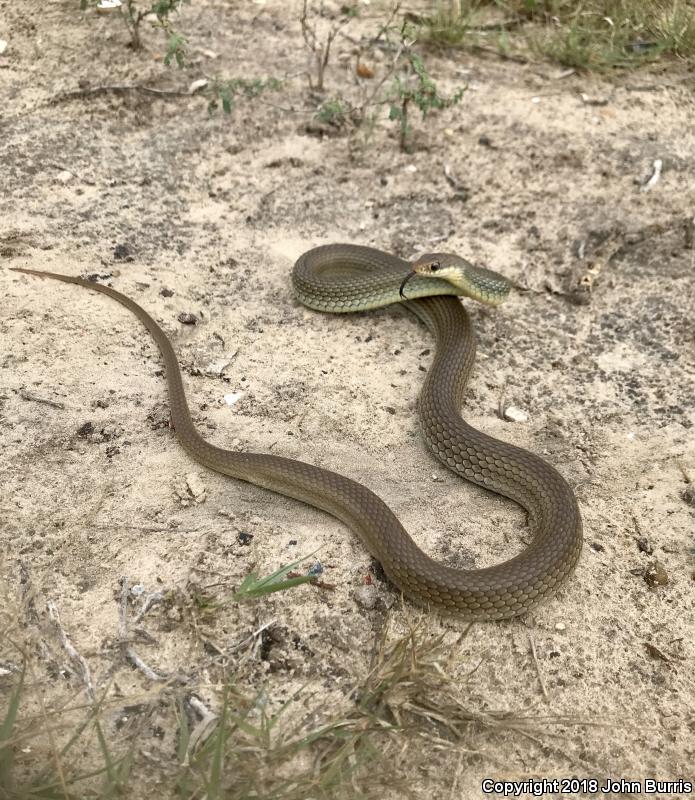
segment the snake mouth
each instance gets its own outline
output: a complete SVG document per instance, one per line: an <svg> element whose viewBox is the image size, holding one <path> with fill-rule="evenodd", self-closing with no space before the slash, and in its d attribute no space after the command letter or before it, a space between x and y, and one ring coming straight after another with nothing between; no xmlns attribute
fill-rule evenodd
<svg viewBox="0 0 695 800"><path fill-rule="evenodd" d="M403 291L405 286L411 278L418 274L415 270L411 270L404 278L399 288L399 294L402 299L407 299L407 298Z"/></svg>

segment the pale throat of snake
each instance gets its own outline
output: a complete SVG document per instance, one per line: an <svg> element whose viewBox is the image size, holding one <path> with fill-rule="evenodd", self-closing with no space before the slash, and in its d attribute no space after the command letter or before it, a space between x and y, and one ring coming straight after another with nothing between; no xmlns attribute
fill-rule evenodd
<svg viewBox="0 0 695 800"><path fill-rule="evenodd" d="M456 255L444 253L429 253L421 256L412 263L411 269L406 275L400 285L399 290L400 297L407 300L404 290L408 282L416 276L444 279L458 289L461 295L469 297L489 305L498 305L506 300L511 288L511 283L499 274L475 265Z"/></svg>

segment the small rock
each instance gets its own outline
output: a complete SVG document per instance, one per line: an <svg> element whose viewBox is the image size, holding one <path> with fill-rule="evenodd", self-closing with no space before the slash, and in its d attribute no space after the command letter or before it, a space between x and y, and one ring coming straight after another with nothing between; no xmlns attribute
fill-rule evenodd
<svg viewBox="0 0 695 800"><path fill-rule="evenodd" d="M177 318L180 323L188 325L193 325L197 324L198 320L197 316L189 312L181 312Z"/></svg>
<svg viewBox="0 0 695 800"><path fill-rule="evenodd" d="M514 422L523 423L528 422L528 414L518 407L510 406L504 409L503 415L506 420Z"/></svg>
<svg viewBox="0 0 695 800"><path fill-rule="evenodd" d="M644 574L644 581L652 588L667 585L669 582L668 574L663 564L656 559L647 569Z"/></svg>
<svg viewBox="0 0 695 800"><path fill-rule="evenodd" d="M86 438L91 435L94 431L94 426L91 421L83 424L77 431L77 435L81 437Z"/></svg>
<svg viewBox="0 0 695 800"><path fill-rule="evenodd" d="M636 540L637 546L640 551L650 556L653 552L653 549L646 537L642 537Z"/></svg>
<svg viewBox="0 0 695 800"><path fill-rule="evenodd" d="M229 393L224 395L224 399L225 403L229 406L233 405L243 396L243 392L235 392Z"/></svg>
<svg viewBox="0 0 695 800"><path fill-rule="evenodd" d="M132 262L134 259L132 255L131 251L127 244L122 243L117 245L114 249L113 254L115 260Z"/></svg>
<svg viewBox="0 0 695 800"><path fill-rule="evenodd" d="M191 473L186 476L186 481L189 493L194 499L197 504L203 503L206 498L206 490L202 480L197 473Z"/></svg>
<svg viewBox="0 0 695 800"><path fill-rule="evenodd" d="M188 94L193 94L203 88L207 86L208 82L207 78L199 78L191 83L188 88Z"/></svg>
<svg viewBox="0 0 695 800"><path fill-rule="evenodd" d="M254 537L253 535L245 532L240 532L237 537L240 544L245 545L249 545Z"/></svg>
<svg viewBox="0 0 695 800"><path fill-rule="evenodd" d="M6 40L0 39L0 55L1 55L6 51L8 44Z"/></svg>
<svg viewBox="0 0 695 800"><path fill-rule="evenodd" d="M164 287L160 289L160 295L164 297L172 297L174 294L174 290Z"/></svg>
<svg viewBox="0 0 695 800"><path fill-rule="evenodd" d="M566 624L561 622L555 624L555 630L560 631L565 631L566 629Z"/></svg>
<svg viewBox="0 0 695 800"><path fill-rule="evenodd" d="M378 592L376 586L372 585L361 585L354 590L354 598L358 605L368 610L371 610L375 608L378 598Z"/></svg>
<svg viewBox="0 0 695 800"><path fill-rule="evenodd" d="M688 505L695 506L695 484L691 484L681 491L680 496Z"/></svg>

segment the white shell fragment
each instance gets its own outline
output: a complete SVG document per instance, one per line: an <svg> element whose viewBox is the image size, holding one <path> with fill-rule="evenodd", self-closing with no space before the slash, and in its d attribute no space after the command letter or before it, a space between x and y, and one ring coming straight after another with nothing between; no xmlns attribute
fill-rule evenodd
<svg viewBox="0 0 695 800"><path fill-rule="evenodd" d="M0 55L2 55L5 51L6 50L8 45L7 41L0 39Z"/></svg>
<svg viewBox="0 0 695 800"><path fill-rule="evenodd" d="M506 420L519 423L523 423L527 422L529 418L527 413L518 407L513 406L509 406L503 410L503 415Z"/></svg>
<svg viewBox="0 0 695 800"><path fill-rule="evenodd" d="M207 86L208 82L207 78L199 78L199 79L192 81L188 88L188 94L193 94L197 91Z"/></svg>
<svg viewBox="0 0 695 800"><path fill-rule="evenodd" d="M224 395L224 400L226 404L230 406L235 404L243 396L243 392L234 392Z"/></svg>
<svg viewBox="0 0 695 800"><path fill-rule="evenodd" d="M200 476L196 473L191 473L186 476L186 480L189 491L192 496L197 498L205 493L205 487Z"/></svg>
<svg viewBox="0 0 695 800"><path fill-rule="evenodd" d="M108 13L118 9L122 6L122 0L100 0L96 6L97 12L104 13Z"/></svg>
<svg viewBox="0 0 695 800"><path fill-rule="evenodd" d="M644 192L649 191L657 184L660 179L663 165L662 159L655 159L653 163L653 174L645 184L640 189Z"/></svg>
<svg viewBox="0 0 695 800"><path fill-rule="evenodd" d="M219 361L209 363L204 369L205 374L211 377L220 377L236 355L238 351L229 354Z"/></svg>

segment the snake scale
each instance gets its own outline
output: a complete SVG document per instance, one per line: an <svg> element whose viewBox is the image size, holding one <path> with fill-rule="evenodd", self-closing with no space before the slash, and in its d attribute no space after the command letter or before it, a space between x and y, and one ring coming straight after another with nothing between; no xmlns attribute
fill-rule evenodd
<svg viewBox="0 0 695 800"><path fill-rule="evenodd" d="M532 453L493 438L468 425L459 415L464 392L475 359L475 337L469 316L456 295L467 295L493 305L505 299L510 285L498 274L472 265L458 257L446 254L425 255L413 264L372 248L337 243L315 248L302 255L295 264L292 279L296 296L307 306L322 311L342 312L361 311L401 301L426 324L436 339L436 353L419 398L419 416L424 437L432 452L448 467L467 480L512 499L528 511L535 529L534 541L517 556L495 566L474 570L453 569L430 558L419 548L387 505L375 494L356 481L310 464L274 455L232 451L215 446L203 438L194 425L186 399L181 372L172 345L160 326L133 300L107 286L71 276L20 268L16 271L66 282L108 295L134 313L152 334L165 363L172 423L180 443L195 460L216 471L299 500L335 516L356 532L390 579L406 595L422 603L472 619L500 619L522 614L557 588L571 574L579 558L582 542L582 524L577 502L567 482L551 465Z"/></svg>

